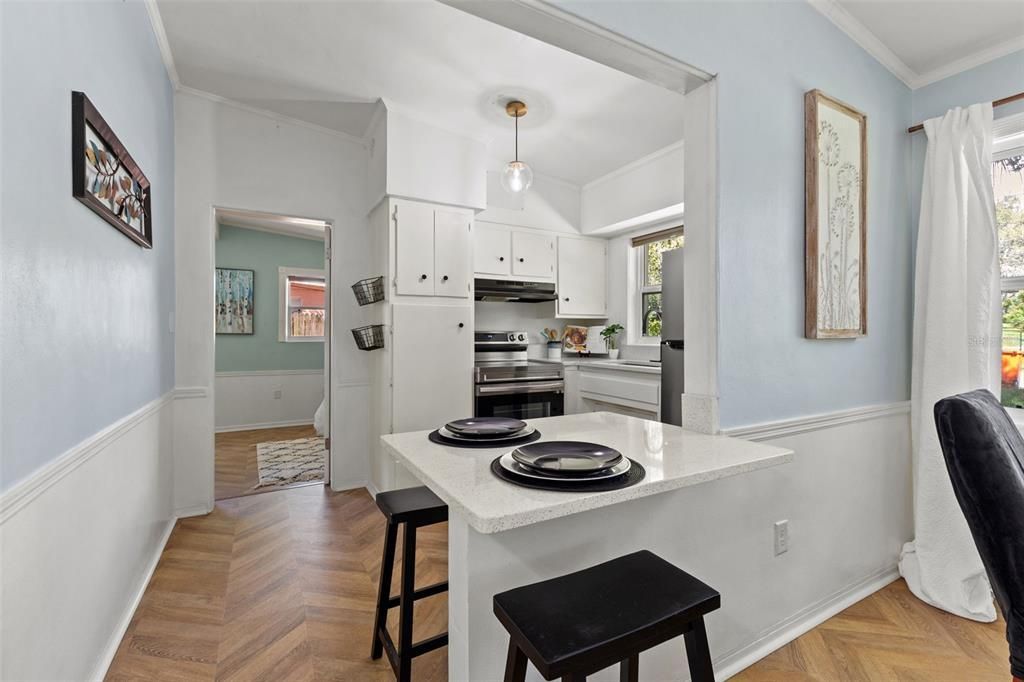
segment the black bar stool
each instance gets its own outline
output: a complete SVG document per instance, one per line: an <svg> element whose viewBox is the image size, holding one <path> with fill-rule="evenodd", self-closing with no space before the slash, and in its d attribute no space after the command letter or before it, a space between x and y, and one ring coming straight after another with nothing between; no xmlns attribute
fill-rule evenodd
<svg viewBox="0 0 1024 682"><path fill-rule="evenodd" d="M371 655L371 659L379 659L385 651L399 682L408 682L411 677L411 664L413 658L447 645L448 641L447 631L413 645L413 606L415 601L447 591L449 582L445 581L415 590L415 560L416 532L418 528L446 521L448 517L448 509L444 502L424 486L379 493L376 498L377 505L387 518L387 527L382 560ZM395 597L389 596L394 565L398 526L405 523L400 594ZM396 606L400 608L399 633L397 649L387 629L387 611Z"/></svg>
<svg viewBox="0 0 1024 682"><path fill-rule="evenodd" d="M720 607L720 595L716 590L650 552L643 550L567 575L500 593L494 597L494 612L510 635L504 682L523 682L528 658L547 681L559 677L568 682L581 682L590 674L618 663L622 682L637 682L639 653L679 635L684 636L691 682L713 682L714 676L703 616Z"/></svg>

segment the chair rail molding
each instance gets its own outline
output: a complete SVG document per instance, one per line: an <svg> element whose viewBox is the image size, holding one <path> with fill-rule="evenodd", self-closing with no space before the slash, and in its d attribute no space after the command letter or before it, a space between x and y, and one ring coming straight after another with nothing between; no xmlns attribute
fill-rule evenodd
<svg viewBox="0 0 1024 682"><path fill-rule="evenodd" d="M825 429L892 416L909 415L910 409L910 401L870 405L825 413L725 429L721 431L723 435L755 441L763 441Z"/></svg>

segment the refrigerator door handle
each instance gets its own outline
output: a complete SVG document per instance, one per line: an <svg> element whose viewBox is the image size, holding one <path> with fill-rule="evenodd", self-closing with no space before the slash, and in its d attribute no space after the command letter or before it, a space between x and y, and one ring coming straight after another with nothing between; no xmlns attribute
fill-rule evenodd
<svg viewBox="0 0 1024 682"><path fill-rule="evenodd" d="M679 340L662 340L662 345L674 350L684 350L684 340Z"/></svg>

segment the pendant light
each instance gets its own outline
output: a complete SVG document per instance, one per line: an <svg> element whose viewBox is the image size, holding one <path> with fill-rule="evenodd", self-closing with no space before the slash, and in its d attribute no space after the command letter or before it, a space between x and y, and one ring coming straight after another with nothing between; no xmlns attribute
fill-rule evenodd
<svg viewBox="0 0 1024 682"><path fill-rule="evenodd" d="M514 160L505 165L501 178L502 185L506 191L515 194L524 193L530 186L533 179L533 173L529 166L518 159L518 120L528 112L526 104L517 100L507 102L505 109L508 115L515 119L515 151Z"/></svg>

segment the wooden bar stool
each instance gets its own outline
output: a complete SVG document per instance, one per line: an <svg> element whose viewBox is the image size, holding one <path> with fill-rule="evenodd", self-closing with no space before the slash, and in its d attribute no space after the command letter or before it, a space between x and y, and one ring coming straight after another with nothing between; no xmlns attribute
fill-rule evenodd
<svg viewBox="0 0 1024 682"><path fill-rule="evenodd" d="M494 613L509 633L510 640L504 678L506 682L523 682L528 659L547 681L559 677L570 682L583 681L588 675L615 664L620 664L620 679L624 682L637 682L640 652L680 635L684 636L691 682L713 682L714 676L703 616L720 607L720 595L716 590L645 549L568 575L499 593L494 598Z"/></svg>
<svg viewBox="0 0 1024 682"><path fill-rule="evenodd" d="M380 579L371 653L371 659L378 659L385 652L399 682L408 682L411 677L411 664L413 658L447 645L449 636L446 632L417 643L412 643L413 627L413 606L415 601L447 591L449 582L445 581L415 590L415 560L416 532L418 528L446 521L448 517L448 509L444 502L424 486L379 493L376 498L377 505L387 518L387 527L380 573ZM400 594L394 597L389 595L394 565L398 526L405 524ZM398 647L387 631L387 611L396 606L400 608Z"/></svg>

